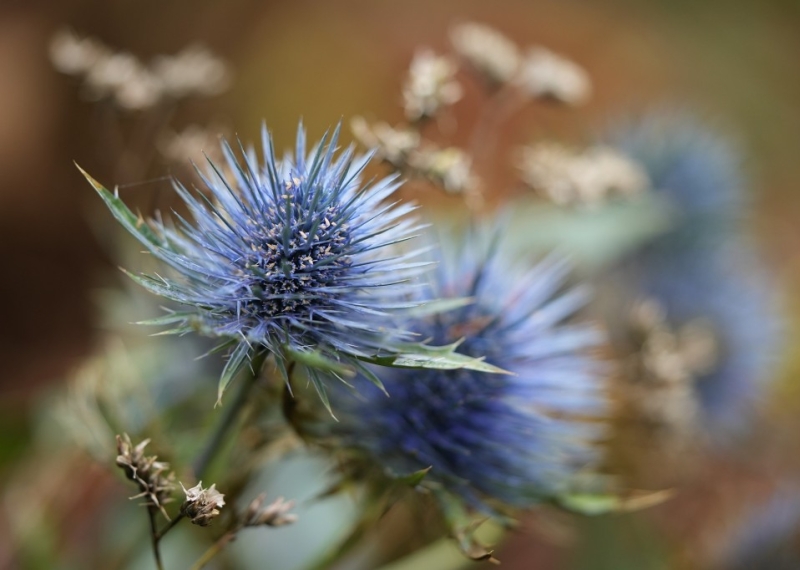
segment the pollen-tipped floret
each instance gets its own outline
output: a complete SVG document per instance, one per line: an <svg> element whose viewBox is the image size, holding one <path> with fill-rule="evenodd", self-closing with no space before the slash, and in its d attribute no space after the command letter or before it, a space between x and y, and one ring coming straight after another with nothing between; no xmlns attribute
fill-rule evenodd
<svg viewBox="0 0 800 570"><path fill-rule="evenodd" d="M603 428L598 420L607 410L601 365L593 353L603 336L591 326L567 323L586 300L586 291L579 288L563 291L567 269L565 264L550 258L529 271L521 271L498 253L478 254L471 248L450 271L441 264L437 279L423 296L447 299L471 298L473 303L419 320L410 328L439 344L463 340L458 351L471 356L485 356L487 361L512 373L507 375L462 371L426 370L422 371L388 370L380 374L390 397L372 388L357 397L341 392L336 409L345 412L336 428L345 445L362 451L394 475L404 475L431 467L424 481L437 484L480 510L492 511L498 506L525 506L568 489L578 473L591 466L599 455L595 442Z"/></svg>
<svg viewBox="0 0 800 570"><path fill-rule="evenodd" d="M263 133L263 161L260 165L253 150L247 151L241 160L227 144L222 144L227 163L224 171L212 163L202 177L206 188L192 193L180 184L174 185L194 218L193 224L182 219L176 228L154 220L149 223L158 239L148 239L147 234L136 234L151 251L175 270L171 276L144 276L139 280L150 290L189 308L173 318L212 336L224 337L234 348L232 359L245 361L244 356L265 348L279 356L285 347L298 351L316 350L340 360L390 349L392 341L402 335L392 331L392 316L421 264L411 262L412 250L397 251L393 246L410 238L415 227L407 215L413 207L385 203L398 184L393 176L363 186L359 178L370 157L354 158L352 148L335 157L338 128L326 146L324 139L308 156L303 127L298 131L295 156L276 161L268 132Z"/></svg>

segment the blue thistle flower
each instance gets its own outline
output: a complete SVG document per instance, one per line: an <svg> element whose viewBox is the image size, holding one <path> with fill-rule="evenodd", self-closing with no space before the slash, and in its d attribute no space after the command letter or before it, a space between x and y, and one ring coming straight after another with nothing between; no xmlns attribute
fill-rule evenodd
<svg viewBox="0 0 800 570"><path fill-rule="evenodd" d="M652 182L654 191L664 197L672 208L675 222L671 230L643 245L627 262L626 270L635 294L656 300L665 310L669 323L679 326L694 319L701 319L712 326L718 350L715 366L695 378L695 389L706 424L718 434L740 429L763 390L764 383L773 375L782 337L774 283L758 257L743 225L749 207L739 157L722 138L705 130L690 118L667 114L655 114L616 130L609 136L612 143L645 167Z"/></svg>
<svg viewBox="0 0 800 570"><path fill-rule="evenodd" d="M228 380L257 353L270 352L282 362L285 352L304 353L314 352L338 361L355 362L356 358L391 350L392 344L409 336L392 328L395 313L403 306L409 280L418 274L423 264L411 262L414 251L399 252L394 246L411 238L415 222L407 217L413 206L385 203L399 184L395 175L364 185L360 178L370 156L355 157L352 147L335 157L339 127L326 145L327 136L307 155L305 130L298 128L295 155L276 160L270 135L265 126L262 133L263 161L260 165L254 151L242 149L243 159L238 159L227 143L222 143L228 172L224 173L210 161L207 173L199 172L208 194L191 192L178 182L173 185L195 220L193 224L178 216L177 228L155 219L142 224L108 192L100 192L119 220L159 259L174 270L172 276L146 275L133 277L152 292L186 307L189 311L169 315L158 323L179 323L175 333L193 329L224 340L232 350L226 370ZM321 376L316 370L308 372L324 400Z"/></svg>
<svg viewBox="0 0 800 570"><path fill-rule="evenodd" d="M607 137L607 142L642 165L648 174L652 187L665 200L675 219L671 233L664 239L649 247L680 248L715 244L726 239L729 234L738 232L742 221L750 207L746 180L742 170L740 155L728 140L705 127L691 116L665 111L647 114L637 121L624 122L611 130Z"/></svg>
<svg viewBox="0 0 800 570"><path fill-rule="evenodd" d="M397 477L431 467L423 483L434 483L478 510L493 512L497 506L524 506L567 490L578 473L592 464L598 455L594 442L601 432L601 423L584 420L604 415L606 403L600 365L590 352L600 344L602 334L590 326L567 322L587 301L587 292L581 287L562 292L567 272L566 264L550 258L531 270L523 271L493 248L484 254L476 253L477 243L469 244L451 272L440 264L436 280L418 294L423 299L472 299L469 304L409 323L409 328L439 344L463 340L458 349L468 356L485 356L488 362L512 373L506 376L465 370L387 370L380 375L390 396L368 386L359 395L336 391L337 410L342 411L341 422L333 427L343 446L362 452Z"/></svg>

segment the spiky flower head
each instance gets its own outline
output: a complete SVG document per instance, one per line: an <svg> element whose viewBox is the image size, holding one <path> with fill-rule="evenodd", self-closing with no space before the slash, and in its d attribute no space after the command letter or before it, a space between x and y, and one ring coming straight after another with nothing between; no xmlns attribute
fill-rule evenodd
<svg viewBox="0 0 800 570"><path fill-rule="evenodd" d="M177 181L174 186L194 219L193 224L181 218L175 227L156 219L145 222L135 217L120 200L92 181L115 215L157 258L174 270L168 275L145 275L133 277L150 291L185 307L188 311L169 315L154 322L179 324L173 332L196 330L221 339L232 350L223 378L229 378L255 355L267 351L281 360L285 354L314 352L338 361L350 362L359 357L391 350L392 342L407 338L392 328L393 314L400 309L410 281L424 265L410 260L417 253L410 250L398 251L394 246L411 238L416 223L407 216L413 207L385 202L398 186L396 175L363 185L360 177L370 156L355 157L352 147L336 157L339 127L328 142L327 136L309 154L302 125L298 130L295 155L276 160L269 132L263 128L263 156L260 164L252 148L241 159L223 142L226 171L209 161L208 171L199 174L206 188L192 193ZM320 390L320 376L310 369L312 380Z"/></svg>
<svg viewBox="0 0 800 570"><path fill-rule="evenodd" d="M482 254L477 243L471 243L450 270L440 264L437 278L421 296L440 299L469 299L469 304L416 321L411 328L440 344L464 340L458 349L466 355L480 355L511 374L486 374L463 370L387 371L381 375L390 397L371 389L357 396L339 392L336 409L345 413L334 428L345 446L362 453L397 477L431 467L422 484L438 485L476 509L491 512L502 506L525 506L567 490L576 480L576 476L598 459L595 441L602 431L602 423L589 421L605 414L606 400L601 366L593 352L602 340L599 331L588 325L568 322L586 301L586 291L580 288L564 291L567 264L554 259L545 260L531 270L522 270L494 249Z"/></svg>
<svg viewBox="0 0 800 570"><path fill-rule="evenodd" d="M605 142L640 164L645 169L654 191L667 202L675 217L674 232L665 240L650 245L668 249L724 241L729 235L740 231L740 223L749 211L747 180L742 169L741 155L727 139L706 126L696 117L678 111L656 110L636 119L621 122L606 135Z"/></svg>
<svg viewBox="0 0 800 570"><path fill-rule="evenodd" d="M714 359L690 375L691 389L702 417L698 425L710 429L710 435L715 436L741 431L774 372L783 337L775 284L769 272L759 258L752 239L743 223L749 213L745 178L740 167L741 159L726 140L690 117L673 113L659 112L616 129L609 138L610 142L643 165L652 183L652 189L672 208L673 228L651 240L627 259L625 270L634 296L644 297L659 304L670 327L679 330L694 323L703 325L705 338L694 339L714 346Z"/></svg>

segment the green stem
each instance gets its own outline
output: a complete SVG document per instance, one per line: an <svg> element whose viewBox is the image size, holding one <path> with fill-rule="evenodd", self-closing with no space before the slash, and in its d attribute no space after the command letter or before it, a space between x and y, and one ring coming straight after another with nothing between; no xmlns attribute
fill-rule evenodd
<svg viewBox="0 0 800 570"><path fill-rule="evenodd" d="M157 542L161 540L174 526L184 518L184 514L180 513L172 520L160 531L156 533L155 538Z"/></svg>
<svg viewBox="0 0 800 570"><path fill-rule="evenodd" d="M249 398L250 391L255 384L267 355L267 352L263 352L253 358L251 365L252 372L242 381L235 399L227 406L219 423L205 447L194 463L194 472L197 480L201 480L222 445L226 439L229 432L233 427Z"/></svg>
<svg viewBox="0 0 800 570"><path fill-rule="evenodd" d="M226 533L207 549L196 562L192 565L190 570L200 570L212 559L218 554L219 554L226 545L234 539L239 528L236 528Z"/></svg>

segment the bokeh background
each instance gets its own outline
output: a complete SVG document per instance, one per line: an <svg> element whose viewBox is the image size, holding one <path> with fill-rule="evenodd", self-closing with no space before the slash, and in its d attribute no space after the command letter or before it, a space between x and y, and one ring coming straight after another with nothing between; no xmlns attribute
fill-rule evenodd
<svg viewBox="0 0 800 570"><path fill-rule="evenodd" d="M499 144L509 146L534 135L581 142L613 117L664 103L690 108L722 128L744 150L754 198L752 222L768 264L775 270L792 314L800 311L800 124L800 3L794 0L606 0L599 2L572 0L406 0L402 2L359 0L294 1L214 0L63 0L48 2L6 0L0 4L0 224L0 257L3 263L3 315L0 330L0 482L16 460L24 456L29 438L29 411L45 388L60 382L94 349L100 333L93 290L121 282L105 232L111 230L100 203L73 165L74 160L109 186L122 185L133 201L159 201L172 167L157 162L145 176L112 167L102 108L79 98L76 82L54 70L47 56L52 33L65 26L146 59L161 53L173 53L193 42L203 42L228 62L234 75L230 90L217 97L186 102L169 121L176 128L196 122L218 124L248 140L256 139L262 120L267 121L281 147L288 143L301 116L314 137L337 120L358 115L395 122L402 119L399 90L409 59L420 44L445 49L449 25L473 19L496 27L521 44L540 43L575 60L589 72L595 88L589 104L569 112L540 108L526 112L505 127ZM571 568L660 568L657 556L624 559L607 545L637 541L638 526L622 522L620 527L603 527L590 541L570 548ZM800 426L795 417L800 409L800 360L789 353L768 411L788 439ZM503 560L506 568L556 568L563 551L526 532L509 542ZM455 120L468 132L478 100L469 93ZM494 174L498 189L508 185L510 170L501 164Z"/></svg>

